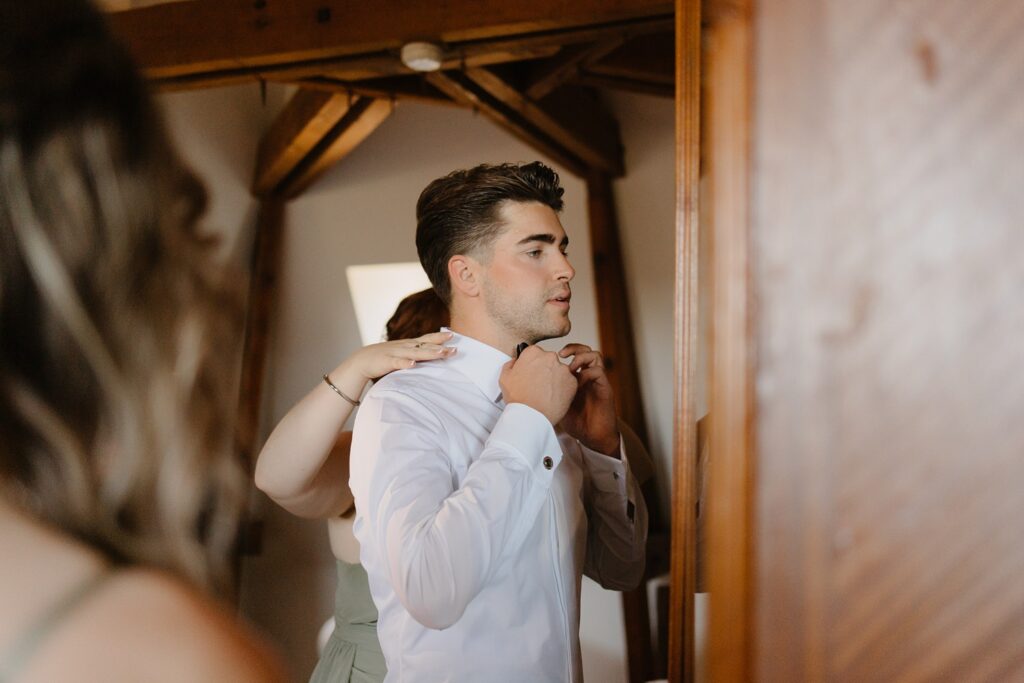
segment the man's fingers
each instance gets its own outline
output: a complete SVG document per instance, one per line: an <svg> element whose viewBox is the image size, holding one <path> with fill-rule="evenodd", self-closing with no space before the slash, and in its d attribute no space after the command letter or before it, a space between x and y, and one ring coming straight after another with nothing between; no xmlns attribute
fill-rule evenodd
<svg viewBox="0 0 1024 683"><path fill-rule="evenodd" d="M578 369L588 367L603 367L603 359L600 353L596 351L588 351L576 354L573 359L569 367L572 372L576 372Z"/></svg>
<svg viewBox="0 0 1024 683"><path fill-rule="evenodd" d="M594 381L605 379L606 377L603 367L590 367L582 370L576 375L579 385L581 388L588 385Z"/></svg>
<svg viewBox="0 0 1024 683"><path fill-rule="evenodd" d="M558 353L560 357L564 358L586 352L592 351L591 347L583 344L575 343L570 343L563 347Z"/></svg>

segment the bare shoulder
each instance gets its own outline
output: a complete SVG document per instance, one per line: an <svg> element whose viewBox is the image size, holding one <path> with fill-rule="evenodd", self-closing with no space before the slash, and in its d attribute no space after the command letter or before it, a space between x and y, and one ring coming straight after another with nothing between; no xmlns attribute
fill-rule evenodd
<svg viewBox="0 0 1024 683"><path fill-rule="evenodd" d="M282 668L272 653L223 606L213 602L179 580L157 571L137 569L119 571L80 615L83 621L88 620L88 631L82 635L82 653L88 659L88 653L110 653L112 643L116 648L116 655L96 664L107 671L106 681L143 681L147 683L160 683L173 681L277 683L286 680Z"/></svg>

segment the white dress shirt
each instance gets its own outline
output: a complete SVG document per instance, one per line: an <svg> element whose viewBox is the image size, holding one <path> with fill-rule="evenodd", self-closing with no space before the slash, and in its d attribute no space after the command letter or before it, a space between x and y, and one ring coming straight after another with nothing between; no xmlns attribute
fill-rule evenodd
<svg viewBox="0 0 1024 683"><path fill-rule="evenodd" d="M635 587L643 574L647 511L623 450L622 460L591 451L566 434L557 434L543 414L523 404L504 405L497 380L508 355L471 338L456 334L450 343L459 349L454 356L387 375L368 392L355 423L350 480L357 511L354 529L378 614L378 635L388 665L388 683L582 681L578 634L581 572L609 588L621 590Z"/></svg>

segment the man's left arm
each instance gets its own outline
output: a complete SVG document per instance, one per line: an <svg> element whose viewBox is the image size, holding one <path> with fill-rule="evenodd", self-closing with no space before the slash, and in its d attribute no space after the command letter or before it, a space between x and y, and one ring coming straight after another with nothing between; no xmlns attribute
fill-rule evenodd
<svg viewBox="0 0 1024 683"><path fill-rule="evenodd" d="M617 590L631 590L640 583L644 570L648 517L642 493L630 467L630 456L642 458L644 454L628 452L619 431L613 396L600 353L580 344L569 344L558 354L563 357L573 356L570 368L578 379L579 387L571 407L561 424L565 432L579 441L585 473L584 498L588 516L588 537L584 572L606 588Z"/></svg>
<svg viewBox="0 0 1024 683"><path fill-rule="evenodd" d="M608 589L624 591L636 588L642 579L645 567L645 553L648 524L648 515L643 496L628 463L628 454L621 449L622 458L614 458L594 451L581 444L585 472L584 493L588 519L588 534L584 568L584 573Z"/></svg>

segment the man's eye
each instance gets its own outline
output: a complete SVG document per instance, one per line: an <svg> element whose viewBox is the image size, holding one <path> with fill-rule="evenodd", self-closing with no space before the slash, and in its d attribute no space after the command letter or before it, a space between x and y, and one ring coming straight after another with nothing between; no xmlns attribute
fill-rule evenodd
<svg viewBox="0 0 1024 683"><path fill-rule="evenodd" d="M537 249L539 250L532 250L527 252L527 255L531 257L532 258L539 258L542 253L543 253L542 250Z"/></svg>

